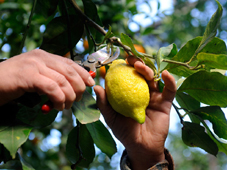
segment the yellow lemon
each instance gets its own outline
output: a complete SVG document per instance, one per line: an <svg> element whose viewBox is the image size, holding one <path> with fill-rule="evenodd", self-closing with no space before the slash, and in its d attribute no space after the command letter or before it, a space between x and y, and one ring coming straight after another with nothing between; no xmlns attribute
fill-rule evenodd
<svg viewBox="0 0 227 170"><path fill-rule="evenodd" d="M137 121L137 122L141 124L145 122L146 112L146 107L148 106L150 97L149 92L149 88L143 76L138 73L135 69L135 68L127 64L126 64L125 60L119 59L114 61L113 61L108 70L105 79L105 87L107 95L107 98L110 104L115 111L127 117L130 117Z"/></svg>

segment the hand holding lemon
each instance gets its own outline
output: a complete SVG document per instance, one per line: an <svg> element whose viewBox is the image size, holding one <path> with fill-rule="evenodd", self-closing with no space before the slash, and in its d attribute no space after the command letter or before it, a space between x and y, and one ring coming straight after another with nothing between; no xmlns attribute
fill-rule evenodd
<svg viewBox="0 0 227 170"><path fill-rule="evenodd" d="M128 59L128 63L132 66L134 66L135 70L144 77L148 86L149 90L149 99L148 105L145 110L146 114L145 122L142 124L138 123L136 120L129 117L124 116L115 111L111 106L107 99L107 94L105 90L100 86L96 86L94 89L97 95L97 104L100 110L104 117L106 122L112 130L114 134L122 143L125 147L127 151L133 170L142 169L147 169L151 167L155 164L165 159L164 150L164 144L168 133L169 125L169 116L171 107L176 91L176 86L174 78L166 71L163 71L162 75L165 85L164 89L162 93L159 92L157 82L154 81L153 76L153 71L148 67L133 57L129 56ZM127 110L125 107L125 113Z"/></svg>

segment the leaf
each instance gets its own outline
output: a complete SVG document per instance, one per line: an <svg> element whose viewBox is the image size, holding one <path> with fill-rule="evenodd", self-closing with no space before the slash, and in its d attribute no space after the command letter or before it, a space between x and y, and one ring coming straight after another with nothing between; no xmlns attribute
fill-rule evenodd
<svg viewBox="0 0 227 170"><path fill-rule="evenodd" d="M42 49L48 52L56 54L63 56L65 54L69 51L68 37L67 18L66 16L60 16L62 17L57 17L48 23L45 32L44 31L43 41L40 47ZM81 19L81 18L76 15L71 15L70 18L70 25L72 45L74 47L78 41L79 41L83 34L84 30L84 25Z"/></svg>
<svg viewBox="0 0 227 170"><path fill-rule="evenodd" d="M179 51L171 60L182 62L186 63L185 62L189 61L194 54L200 43L202 39L202 37L197 37L187 42ZM226 45L224 41L216 37L214 39L205 46L201 52L207 53L218 54L225 54L226 50ZM196 72L198 71L192 70L191 70L183 66L178 65L169 63L164 69L166 69L170 72L177 75L187 77ZM197 60L196 62L192 62L191 66L194 66L198 64Z"/></svg>
<svg viewBox="0 0 227 170"><path fill-rule="evenodd" d="M47 114L43 114L41 110L42 105L48 101L48 100L47 96L41 96L41 102L37 105L35 107L31 108L24 106L21 107L17 114L17 119L18 119L24 123L36 128L42 128L47 126L51 124L55 119L58 113L58 111L54 109L52 110Z"/></svg>
<svg viewBox="0 0 227 170"><path fill-rule="evenodd" d="M110 25L108 31L106 34L104 38L104 41L114 36L113 32L112 34L112 29Z"/></svg>
<svg viewBox="0 0 227 170"><path fill-rule="evenodd" d="M227 107L227 77L219 73L215 72L200 71L188 77L183 83L178 90L180 92L185 92L200 102L213 106Z"/></svg>
<svg viewBox="0 0 227 170"><path fill-rule="evenodd" d="M136 50L133 43L131 39L128 35L122 33L120 38L122 43L127 46L131 48L132 53L143 60L145 64L151 68L155 73L156 75L156 68L154 64L150 58L146 57L144 57L144 55Z"/></svg>
<svg viewBox="0 0 227 170"><path fill-rule="evenodd" d="M94 122L98 120L100 116L100 112L97 108L95 99L93 98L91 94L90 94L86 91L84 91L82 99L78 102L74 102L72 107L74 114L79 121L80 123L85 124Z"/></svg>
<svg viewBox="0 0 227 170"><path fill-rule="evenodd" d="M223 9L220 3L216 0L217 5L218 3L218 8L211 18L206 28L204 33L203 38L201 41L199 46L195 53L197 54L205 47L207 43L211 41L216 35L217 33L217 29L220 23L220 22L222 15Z"/></svg>
<svg viewBox="0 0 227 170"><path fill-rule="evenodd" d="M207 68L207 66L211 68L222 69L227 70L227 55L225 54L216 54L204 53L202 52L197 55L197 59L199 60L199 64L204 64Z"/></svg>
<svg viewBox="0 0 227 170"><path fill-rule="evenodd" d="M213 141L217 144L219 151L220 152L222 152L226 154L227 156L227 144L222 142L216 138L212 132L211 132L209 128L203 120L200 121L203 123L204 127L206 127L207 133Z"/></svg>
<svg viewBox="0 0 227 170"><path fill-rule="evenodd" d="M194 98L187 94L182 92L177 92L176 95L176 99L181 108L183 108L189 110L189 111L198 109L199 107L200 109L200 102L194 99ZM193 123L200 123L200 121L198 121L198 120L194 115L189 112L188 113L188 114Z"/></svg>
<svg viewBox="0 0 227 170"><path fill-rule="evenodd" d="M100 18L99 17L96 5L95 4L92 0L82 0L83 2L84 7L84 11L85 15L89 17L89 18L100 26L102 27L103 25ZM89 25L86 25L90 32L91 33L87 32L88 37L91 34L95 41L96 42L98 43L103 42L103 35L93 27ZM92 52L93 46L94 48L94 43L90 37L88 38L89 46L89 52Z"/></svg>
<svg viewBox="0 0 227 170"><path fill-rule="evenodd" d="M38 0L36 5L35 12L42 15L42 16L46 18L54 14L55 10L56 11L59 0Z"/></svg>
<svg viewBox="0 0 227 170"><path fill-rule="evenodd" d="M89 165L93 160L95 156L94 142L93 141L88 130L87 129L85 125L81 124L80 123L80 128L76 127L72 129L68 136L66 147L66 153L67 157L71 163L75 164L79 159L79 151L76 145L77 141L79 142L80 150L81 148L83 158L78 165L78 166L87 168ZM79 131L79 140L78 137L78 129Z"/></svg>
<svg viewBox="0 0 227 170"><path fill-rule="evenodd" d="M4 130L1 130L0 135L0 143L2 143L9 152L13 159L16 157L16 153L18 149L27 139L29 135L32 128L28 126L16 126L11 125L13 126L4 127Z"/></svg>
<svg viewBox="0 0 227 170"><path fill-rule="evenodd" d="M143 59L144 57L142 53L138 52L135 48L133 43L130 37L127 35L123 33L122 32L120 38L122 43L125 45L126 45L131 48L132 53L138 57Z"/></svg>
<svg viewBox="0 0 227 170"><path fill-rule="evenodd" d="M218 152L218 148L215 142L210 138L208 134L205 133L205 128L195 123L185 122L183 123L182 134L182 139L185 144L192 147L199 147L203 149L207 152L216 156Z"/></svg>
<svg viewBox="0 0 227 170"><path fill-rule="evenodd" d="M160 68L161 66L162 60L167 58L171 58L176 55L177 52L177 48L175 44L170 44L169 46L165 47L161 47L158 52L157 55L156 60L158 68L158 72L160 72ZM166 62L165 64L167 64Z"/></svg>
<svg viewBox="0 0 227 170"><path fill-rule="evenodd" d="M92 138L97 147L103 152L110 158L115 154L117 150L115 141L114 140L111 135L107 129L103 124L102 122L98 120L98 121L92 123L86 124L86 126L88 130L89 131Z"/></svg>
<svg viewBox="0 0 227 170"><path fill-rule="evenodd" d="M227 139L227 130L226 132L227 126L227 122L224 114L220 107L216 106L208 106L206 107L202 107L198 109L192 111L192 113L193 113L200 117L204 120L208 120L212 123L215 134L216 134L221 138Z"/></svg>

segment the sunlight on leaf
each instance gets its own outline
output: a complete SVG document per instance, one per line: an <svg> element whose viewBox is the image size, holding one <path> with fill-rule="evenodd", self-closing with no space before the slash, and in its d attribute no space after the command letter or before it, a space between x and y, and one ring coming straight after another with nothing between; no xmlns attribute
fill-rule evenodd
<svg viewBox="0 0 227 170"><path fill-rule="evenodd" d="M215 142L210 138L208 134L205 133L205 128L195 123L185 122L183 123L182 134L182 138L184 143L189 146L194 147L199 147L203 149L207 152L216 156L218 152L218 148Z"/></svg>
<svg viewBox="0 0 227 170"><path fill-rule="evenodd" d="M188 77L183 83L178 90L180 92L185 92L197 100L201 102L209 105L214 106L226 107L227 105L227 77L219 73L215 72L212 72L200 71Z"/></svg>

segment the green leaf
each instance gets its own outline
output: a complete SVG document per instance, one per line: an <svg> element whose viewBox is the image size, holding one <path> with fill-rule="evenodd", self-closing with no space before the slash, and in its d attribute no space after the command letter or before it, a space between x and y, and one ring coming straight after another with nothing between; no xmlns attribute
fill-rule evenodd
<svg viewBox="0 0 227 170"><path fill-rule="evenodd" d="M199 147L203 149L207 152L216 156L218 152L218 148L215 142L210 138L208 134L205 133L205 128L195 123L185 122L183 123L182 134L182 139L185 144L192 147Z"/></svg>
<svg viewBox="0 0 227 170"><path fill-rule="evenodd" d="M103 152L110 158L115 154L117 150L115 141L114 140L111 135L107 129L103 124L101 121L97 121L92 123L86 124L86 126L88 130L89 131L92 138L97 147Z"/></svg>
<svg viewBox="0 0 227 170"><path fill-rule="evenodd" d="M227 107L227 77L219 73L215 72L212 72L200 71L188 77L183 83L178 90L180 92L185 92L200 102L213 106Z"/></svg>
<svg viewBox="0 0 227 170"><path fill-rule="evenodd" d="M200 108L200 102L194 99L194 98L187 94L182 92L177 92L176 95L176 99L181 108L188 109L186 110L192 111L190 110L195 110L199 108ZM188 114L193 123L200 123L200 121L198 121L198 120L192 113L191 115L189 111L188 113Z"/></svg>
<svg viewBox="0 0 227 170"><path fill-rule="evenodd" d="M122 43L125 45L126 45L131 48L132 53L138 57L143 59L144 57L142 53L138 52L135 48L133 43L130 37L127 35L123 33L122 33L120 38Z"/></svg>
<svg viewBox="0 0 227 170"><path fill-rule="evenodd" d="M68 36L67 21L67 17L65 16L60 16L62 17L57 17L52 20L52 21L48 23L46 29L44 33L43 40L42 44L41 44L40 48L48 52L60 55L64 55L65 54L69 51ZM79 41L83 34L84 30L84 26L83 22L79 17L75 15L71 15L70 18L70 29L72 30L71 33L72 46L74 47L78 41Z"/></svg>
<svg viewBox="0 0 227 170"><path fill-rule="evenodd" d="M182 62L186 62L189 61L194 54L200 43L202 39L202 37L197 37L187 42L179 51L171 60ZM224 41L216 37L214 39L205 46L201 52L207 53L218 54L225 54L226 52L226 45ZM173 64L169 63L165 68L166 69L170 72L177 75L187 77L196 72L198 71L188 69L184 66L176 65L178 64ZM194 66L198 64L198 61L194 61L189 65Z"/></svg>
<svg viewBox="0 0 227 170"><path fill-rule="evenodd" d="M29 135L32 128L28 126L12 126L14 125L6 127L0 127L5 129L0 131L0 143L2 143L9 152L13 159L16 157L16 153L18 149L27 139Z"/></svg>
<svg viewBox="0 0 227 170"><path fill-rule="evenodd" d="M35 10L36 13L40 14L44 17L46 18L54 14L55 10L56 11L59 0L38 0L37 3Z"/></svg>
<svg viewBox="0 0 227 170"><path fill-rule="evenodd" d="M222 69L227 70L227 55L225 54L216 54L204 53L202 52L197 55L197 59L199 60L199 64L205 64L206 68L208 66L210 68Z"/></svg>
<svg viewBox="0 0 227 170"><path fill-rule="evenodd" d="M144 57L144 55L136 50L133 43L131 39L128 35L122 33L120 38L122 43L127 46L130 47L131 50L133 54L142 59L146 65L150 67L155 73L156 76L157 73L156 68L153 62L150 58L146 57Z"/></svg>
<svg viewBox="0 0 227 170"><path fill-rule="evenodd" d="M227 144L225 143L224 143L215 137L214 135L210 130L206 123L202 120L201 121L206 129L207 133L213 141L217 144L219 151L220 152L222 152L226 154L227 156Z"/></svg>
<svg viewBox="0 0 227 170"><path fill-rule="evenodd" d="M83 2L84 7L84 11L85 15L89 17L89 18L100 26L102 27L103 25L100 18L99 17L96 5L94 3L92 0L82 0ZM87 25L87 27L89 30L89 32L88 33L87 31L89 46L89 52L92 52L93 46L94 48L94 43L90 37L89 33L90 31L90 33L94 39L97 43L103 42L103 35L93 27L89 25Z"/></svg>
<svg viewBox="0 0 227 170"><path fill-rule="evenodd" d="M55 119L58 113L58 111L54 109L49 112L48 114L43 114L41 110L42 105L47 102L48 99L47 96L41 96L41 102L37 105L35 107L31 108L24 106L21 107L17 114L17 119L18 119L24 123L36 128L42 128L47 126L51 124Z"/></svg>
<svg viewBox="0 0 227 170"><path fill-rule="evenodd" d="M161 47L158 52L157 54L156 63L157 61L158 71L159 73L160 71L161 64L163 59L167 59L171 58L170 59L174 56L175 56L177 52L177 48L175 44L170 44L169 46L165 47ZM167 65L167 63L164 64ZM164 67L163 65L162 67Z"/></svg>
<svg viewBox="0 0 227 170"><path fill-rule="evenodd" d="M79 129L78 126L72 129L68 136L66 147L66 153L67 157L71 163L76 164L79 159L79 151L77 147L77 142L79 142L80 150L81 148L83 158L78 165L78 166L87 168L89 165L93 160L95 156L95 154L94 143L90 134L85 125L81 124L80 125ZM79 135L79 140L78 138Z"/></svg>
<svg viewBox="0 0 227 170"><path fill-rule="evenodd" d="M221 138L227 139L227 130L226 132L227 126L227 122L224 114L220 107L216 106L209 106L205 107L202 107L198 109L192 111L192 113L193 113L200 117L204 120L208 120L212 123L214 132Z"/></svg>
<svg viewBox="0 0 227 170"><path fill-rule="evenodd" d="M195 53L198 54L206 45L208 43L216 36L218 27L219 26L222 15L223 9L220 3L216 0L217 5L218 3L218 8L211 18L208 24L204 33L203 38L201 41L199 46Z"/></svg>
<svg viewBox="0 0 227 170"><path fill-rule="evenodd" d="M104 38L104 41L114 36L113 32L112 34L112 29L110 25L108 31L106 34Z"/></svg>
<svg viewBox="0 0 227 170"><path fill-rule="evenodd" d="M93 98L91 94L86 91L85 91L82 98L79 102L74 102L72 107L74 114L79 121L80 123L85 124L94 122L98 120L100 116L100 112L97 108L95 99Z"/></svg>

